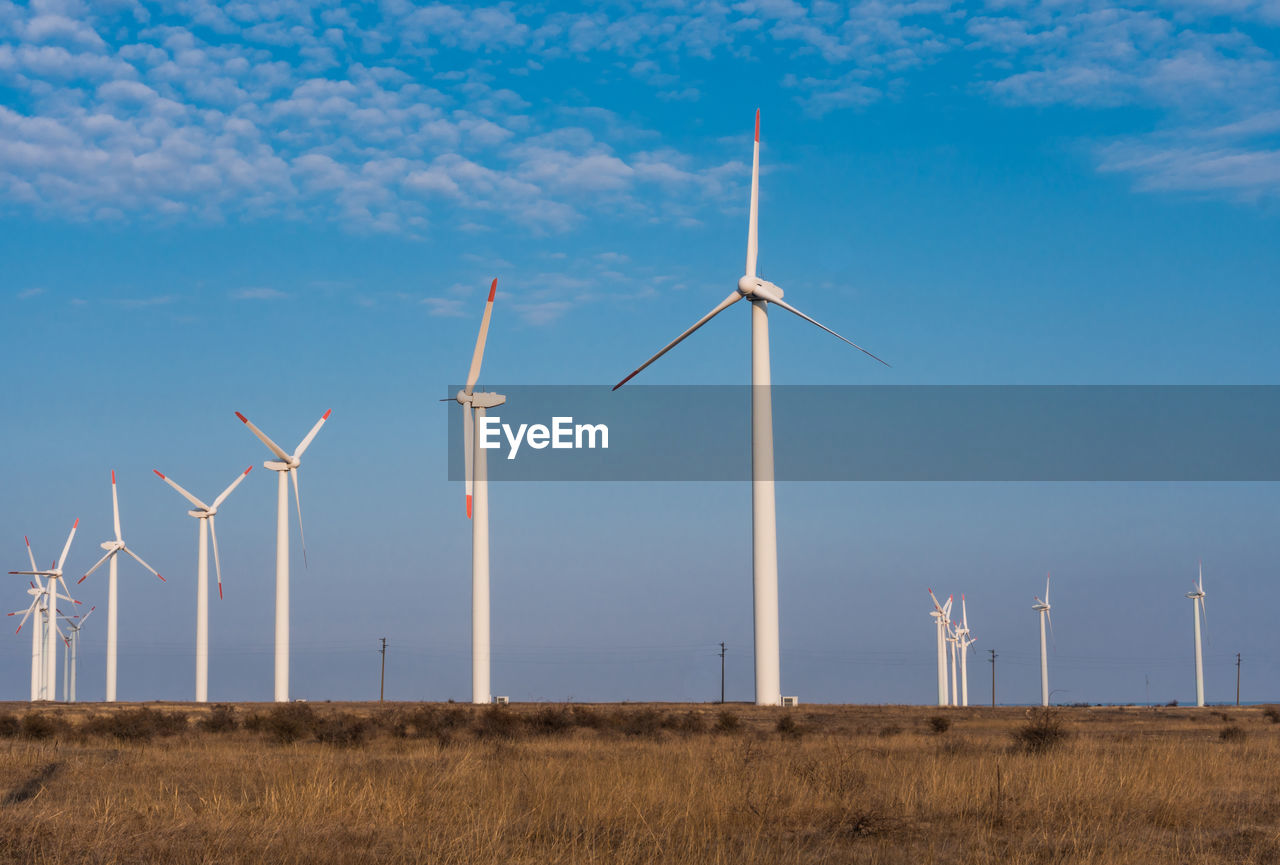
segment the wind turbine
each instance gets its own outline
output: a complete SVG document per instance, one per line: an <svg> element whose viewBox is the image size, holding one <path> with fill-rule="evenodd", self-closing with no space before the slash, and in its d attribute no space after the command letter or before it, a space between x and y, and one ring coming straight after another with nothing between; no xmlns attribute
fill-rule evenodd
<svg viewBox="0 0 1280 865"><path fill-rule="evenodd" d="M112 470L111 475L115 539L102 542L99 546L107 552L79 579L80 584L105 562L109 562L109 572L106 677L106 702L115 702L117 689L118 599L118 563L117 556L122 550L163 582L164 578L153 568L125 545L122 535L115 474Z"/></svg>
<svg viewBox="0 0 1280 865"><path fill-rule="evenodd" d="M464 409L464 452L467 515L472 521L473 638L472 655L473 704L483 704L492 702L491 686L490 591L488 498L486 449L480 446L479 437L487 410L505 403L506 395L473 391L479 376L497 285L496 277L491 285L465 386L454 398Z"/></svg>
<svg viewBox="0 0 1280 865"><path fill-rule="evenodd" d="M15 633L19 633L33 611L37 614L32 629L32 650L30 699L33 703L41 698L42 681L43 673L42 634L43 611L39 604L44 592L44 585L39 576L30 582L29 594L33 596L32 603L26 611ZM32 573L37 570L35 559L28 538L24 536ZM8 615L18 615L22 610Z"/></svg>
<svg viewBox="0 0 1280 865"><path fill-rule="evenodd" d="M82 616L62 616L68 625L70 636L66 641L69 649L69 658L64 665L69 673L69 680L66 672L64 672L64 701L71 702L77 702L77 677L79 632L88 618L96 608L96 604Z"/></svg>
<svg viewBox="0 0 1280 865"><path fill-rule="evenodd" d="M11 571L12 574L19 574L46 578L43 586L46 604L45 615L45 642L42 654L43 669L42 676L41 698L52 701L56 699L55 689L57 652L56 647L57 632L56 621L56 603L58 596L72 600L68 594L58 592L59 581L63 581L63 567L78 525L78 519L76 519L65 543L61 555L49 570L43 571L35 569L34 564L31 571Z"/></svg>
<svg viewBox="0 0 1280 865"><path fill-rule="evenodd" d="M289 698L289 556L288 491L289 476L292 478L305 566L306 560L305 535L303 531L298 484L298 471L301 458L331 413L328 409L299 444L292 455L287 453L237 410L236 415L268 448L278 459L265 461L263 466L278 473L276 584L275 680L274 697L275 702L287 702Z"/></svg>
<svg viewBox="0 0 1280 865"><path fill-rule="evenodd" d="M1047 573L1046 580L1045 597L1042 601L1037 595L1033 607L1039 614L1040 633L1042 700L1041 705L1047 707L1049 703L1049 693L1047 660L1046 621L1050 631L1052 630L1049 599L1049 585L1050 577Z"/></svg>
<svg viewBox="0 0 1280 865"><path fill-rule="evenodd" d="M199 521L198 544L196 649L196 702L207 702L208 666L208 538L212 533L215 566L219 595L222 599L222 586L215 520L218 508L251 470L252 465L244 470L214 501L212 505L207 505L158 470L152 471L196 507L187 513Z"/></svg>
<svg viewBox="0 0 1280 865"><path fill-rule="evenodd" d="M754 641L755 659L755 701L757 705L781 705L776 520L768 326L768 304L773 304L798 316L880 362L884 361L782 300L783 290L776 285L757 276L759 181L759 110L756 119L745 274L739 278L735 290L708 313L615 386L615 391L725 309L744 298L752 303L752 440Z"/></svg>
<svg viewBox="0 0 1280 865"><path fill-rule="evenodd" d="M962 618L960 626L957 630L957 636L960 660L961 706L968 707L967 658L968 648L976 641L971 636L971 632L967 623L967 611L964 594L962 594Z"/></svg>
<svg viewBox="0 0 1280 865"><path fill-rule="evenodd" d="M1198 580L1193 586L1193 591L1184 596L1193 601L1195 663L1196 693L1196 704L1199 708L1204 706L1204 690L1202 656L1201 615L1205 615L1205 621L1207 626L1207 613L1205 613L1205 594L1203 586L1202 562L1199 566Z"/></svg>
<svg viewBox="0 0 1280 865"><path fill-rule="evenodd" d="M946 632L949 615L952 604L952 597L949 597L945 605L940 604L932 590L927 589L934 605L934 609L930 614L935 620L937 635L938 674L938 706L948 706L947 660L946 653Z"/></svg>

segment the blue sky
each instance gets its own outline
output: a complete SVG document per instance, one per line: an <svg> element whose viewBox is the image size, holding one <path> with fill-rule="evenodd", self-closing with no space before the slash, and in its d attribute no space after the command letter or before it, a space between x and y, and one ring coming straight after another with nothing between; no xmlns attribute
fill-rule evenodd
<svg viewBox="0 0 1280 865"><path fill-rule="evenodd" d="M155 467L204 497L268 454L233 418L238 409L282 442L295 443L327 408L335 412L307 455L301 478L311 566L293 565L294 692L313 699L373 696L378 637L389 637L389 694L402 698L469 695L469 532L458 484L445 480L446 387L464 376L489 279L500 283L483 380L497 384L612 384L729 293L743 265L753 110L762 108L761 270L801 309L892 362L888 371L796 320L774 320L774 381L805 384L1276 383L1280 207L1280 7L1274 2L727 3L420 5L404 3L0 3L0 309L6 348L0 554L22 566L24 533L46 559L81 517L68 569L87 568L110 529L108 471L119 474L126 540L171 579L169 585L122 565L120 694L125 700L190 695L195 523ZM1001 652L1001 699L1030 702L1038 692L1031 596L1053 570L1058 699L1121 700L1192 697L1187 590L1199 556L1206 561L1209 700L1233 697L1233 653L1245 653L1246 698L1280 695L1268 618L1258 599L1272 583L1277 492L1265 484L785 484L778 493L784 690L810 700L928 702L932 697L932 630L924 588L968 593L978 652ZM718 691L717 642L729 643L729 697L750 697L749 489L743 484L509 484L493 490L494 690L516 698L699 699ZM212 698L269 698L275 491L259 467L218 517L228 598L212 608ZM747 313L737 307L643 374L647 383L746 383ZM101 696L103 611L85 629L80 693ZM25 634L1 642L0 694L26 695ZM97 575L80 588L90 604L106 596ZM973 688L989 687L986 667L974 663Z"/></svg>

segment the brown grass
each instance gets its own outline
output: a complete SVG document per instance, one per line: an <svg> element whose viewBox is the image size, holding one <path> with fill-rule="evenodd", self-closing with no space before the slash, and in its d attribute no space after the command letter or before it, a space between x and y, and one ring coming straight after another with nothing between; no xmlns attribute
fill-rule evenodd
<svg viewBox="0 0 1280 865"><path fill-rule="evenodd" d="M786 711L745 706L513 706L508 709L429 705L311 704L309 713L270 706L117 708L73 706L41 708L32 724L25 705L0 706L19 720L0 726L0 862L187 863L783 863L1280 863L1280 731L1259 708L1226 709L1227 719L1196 709L1060 709L1054 716L1069 734L1046 751L1027 749L1016 735L1034 721L1024 709L950 709L947 734L931 732L936 708L815 706Z"/></svg>

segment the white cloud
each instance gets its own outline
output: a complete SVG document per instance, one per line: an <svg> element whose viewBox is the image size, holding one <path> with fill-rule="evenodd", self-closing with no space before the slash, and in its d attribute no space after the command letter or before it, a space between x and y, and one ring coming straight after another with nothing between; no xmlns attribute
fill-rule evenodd
<svg viewBox="0 0 1280 865"><path fill-rule="evenodd" d="M232 298L242 300L268 300L283 299L289 296L287 293L271 287L252 287L242 289L232 292Z"/></svg>

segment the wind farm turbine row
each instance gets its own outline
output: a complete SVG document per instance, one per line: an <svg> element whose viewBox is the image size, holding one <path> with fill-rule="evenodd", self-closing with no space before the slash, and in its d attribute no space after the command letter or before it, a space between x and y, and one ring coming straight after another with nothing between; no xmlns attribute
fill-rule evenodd
<svg viewBox="0 0 1280 865"><path fill-rule="evenodd" d="M57 641L61 637L68 652L64 699L75 700L74 665L81 629L89 616L66 616L58 608L59 599L78 606L65 584L64 567L79 523L76 518L59 558L46 570L39 570L28 539L27 546L30 570L16 570L9 573L31 577L28 592L34 598L28 608L8 615L22 615L18 633L32 617L31 700L55 700ZM301 458L331 413L327 411L290 455L239 412L235 413L278 459L265 461L264 466L278 473L276 589L275 701L289 700L289 554L288 483L291 477L305 559L305 539L302 529L298 474ZM250 465L208 505L158 470L153 472L194 506L187 513L198 521L195 701L208 701L208 543L211 535L219 596L223 593L215 517L222 505L251 471ZM109 567L105 701L117 701L118 643L118 554L125 553L164 583L165 578L127 545L123 539L115 471L111 472L114 537L100 544L105 554L77 580L79 585L106 563ZM59 618L68 623L69 635L60 631Z"/></svg>

